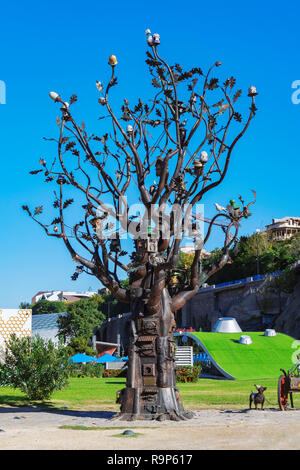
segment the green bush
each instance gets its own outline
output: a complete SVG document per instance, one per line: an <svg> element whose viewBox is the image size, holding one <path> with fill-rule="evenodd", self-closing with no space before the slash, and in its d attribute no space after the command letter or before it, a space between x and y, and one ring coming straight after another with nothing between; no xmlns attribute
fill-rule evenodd
<svg viewBox="0 0 300 470"><path fill-rule="evenodd" d="M201 370L201 366L199 365L197 366L186 366L178 367L176 371L176 381L179 382L191 382L195 383L198 382Z"/></svg>
<svg viewBox="0 0 300 470"><path fill-rule="evenodd" d="M103 376L104 378L117 377L126 377L127 373L127 369L105 369L103 372Z"/></svg>
<svg viewBox="0 0 300 470"><path fill-rule="evenodd" d="M60 344L57 346L50 340L45 340L39 336L20 338L12 335L6 346L4 361L0 366L0 385L18 388L31 400L44 400L49 398L54 391L63 389L68 383L68 378L70 369L70 365L66 348Z"/></svg>
<svg viewBox="0 0 300 470"><path fill-rule="evenodd" d="M95 352L88 344L89 342L90 341L83 337L73 337L68 343L66 347L70 356L74 356L78 353L82 353L90 356L94 356Z"/></svg>
<svg viewBox="0 0 300 470"><path fill-rule="evenodd" d="M103 364L97 363L88 363L86 364L72 364L71 367L70 376L73 377L79 378L92 377L96 377L98 378L103 376L104 366Z"/></svg>

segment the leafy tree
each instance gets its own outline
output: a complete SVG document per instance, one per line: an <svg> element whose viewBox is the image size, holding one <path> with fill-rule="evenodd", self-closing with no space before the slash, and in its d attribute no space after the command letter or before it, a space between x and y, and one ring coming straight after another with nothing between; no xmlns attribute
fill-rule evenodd
<svg viewBox="0 0 300 470"><path fill-rule="evenodd" d="M22 309L30 309L31 307L29 303L25 301L24 301L20 303L19 308Z"/></svg>
<svg viewBox="0 0 300 470"><path fill-rule="evenodd" d="M256 275L258 266L260 274L266 274L278 271L282 271L288 269L294 262L300 258L300 234L295 235L289 239L282 241L269 240L266 233L254 234L248 237L245 236L241 237L238 247L238 252L230 251L231 262L226 265L222 270L210 278L210 283L215 284L232 281ZM215 262L214 258L210 258L203 262L209 265ZM212 253L214 257L219 250L215 250Z"/></svg>
<svg viewBox="0 0 300 470"><path fill-rule="evenodd" d="M66 312L67 308L67 304L65 302L55 301L51 301L44 299L42 299L37 302L29 307L30 308L32 309L32 314L35 315L40 314L59 313Z"/></svg>
<svg viewBox="0 0 300 470"><path fill-rule="evenodd" d="M27 395L30 400L44 400L49 398L54 391L64 388L68 383L68 378L70 367L66 348L61 345L56 346L51 340L45 340L39 336L20 338L12 336L6 346L4 362L0 364L0 385L18 388Z"/></svg>
<svg viewBox="0 0 300 470"><path fill-rule="evenodd" d="M70 341L67 346L67 350L70 357L78 353L88 354L86 355L94 356L95 352L88 344L88 340L86 338L82 337L75 337L70 340Z"/></svg>
<svg viewBox="0 0 300 470"><path fill-rule="evenodd" d="M100 326L105 319L105 315L101 311L104 301L101 295L96 295L89 298L80 300L67 305L67 315L59 317L58 321L59 329L59 336L66 341L71 339L80 337L89 340L93 333L94 328Z"/></svg>
<svg viewBox="0 0 300 470"><path fill-rule="evenodd" d="M292 238L291 240L290 247L291 257L292 255L293 259L300 259L300 233L296 233Z"/></svg>

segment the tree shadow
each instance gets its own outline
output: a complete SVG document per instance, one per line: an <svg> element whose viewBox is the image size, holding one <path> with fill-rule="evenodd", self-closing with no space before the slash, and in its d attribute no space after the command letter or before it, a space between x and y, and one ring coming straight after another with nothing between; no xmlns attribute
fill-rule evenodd
<svg viewBox="0 0 300 470"><path fill-rule="evenodd" d="M262 411L259 407L256 411L254 407L250 408L252 409L248 408L240 410L223 410L219 411L222 413L229 414L243 414L248 413L254 411L254 412L267 411L275 412L279 411L279 409L274 407L266 408L265 407Z"/></svg>
<svg viewBox="0 0 300 470"><path fill-rule="evenodd" d="M0 413L39 413L41 412L74 417L79 417L100 418L109 420L119 413L118 412L101 410L99 411L79 411L59 408L50 402L42 402L26 401L23 397L11 396L2 396L0 403ZM20 404L16 403L20 401Z"/></svg>
<svg viewBox="0 0 300 470"><path fill-rule="evenodd" d="M123 385L124 387L125 383L124 381L108 381L110 382L106 382L104 383L108 385L112 384L114 384Z"/></svg>

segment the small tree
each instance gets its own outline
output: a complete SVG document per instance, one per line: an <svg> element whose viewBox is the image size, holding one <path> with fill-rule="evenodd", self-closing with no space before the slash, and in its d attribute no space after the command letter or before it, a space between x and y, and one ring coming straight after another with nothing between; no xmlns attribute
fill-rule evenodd
<svg viewBox="0 0 300 470"><path fill-rule="evenodd" d="M12 335L6 347L4 363L0 364L0 385L18 388L27 395L30 400L44 400L49 398L54 391L64 388L68 383L68 378L70 369L70 365L66 349L60 345L56 346L51 340L45 340L39 336L20 338Z"/></svg>
<svg viewBox="0 0 300 470"><path fill-rule="evenodd" d="M70 341L67 346L67 350L70 357L78 353L81 353L86 354L92 356L96 353L95 352L88 344L88 340L86 338L80 337L75 337L70 340Z"/></svg>
<svg viewBox="0 0 300 470"><path fill-rule="evenodd" d="M59 317L58 321L59 329L59 337L66 341L78 337L84 338L86 340L90 340L93 333L94 328L100 327L105 318L104 314L100 310L103 300L100 295L96 295L87 299L82 299L76 302L69 304L67 310L67 315Z"/></svg>
<svg viewBox="0 0 300 470"><path fill-rule="evenodd" d="M42 299L37 302L31 306L33 316L34 315L43 314L58 313L65 312L67 308L67 304L65 302L57 301L50 301L46 299Z"/></svg>

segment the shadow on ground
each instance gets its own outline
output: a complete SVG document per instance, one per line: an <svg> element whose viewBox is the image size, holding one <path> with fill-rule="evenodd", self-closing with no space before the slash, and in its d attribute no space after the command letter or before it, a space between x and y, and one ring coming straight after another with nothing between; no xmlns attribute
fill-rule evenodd
<svg viewBox="0 0 300 470"><path fill-rule="evenodd" d="M73 417L80 417L95 418L110 419L117 415L118 413L110 411L76 411L65 409L60 409L54 406L50 403L36 404L34 402L27 405L21 404L17 407L15 398L13 397L14 402L10 402L7 398L5 401L5 406L0 406L0 414L5 413L16 413L20 414L29 413L39 413L41 412L54 414ZM9 398L13 399L11 396Z"/></svg>

